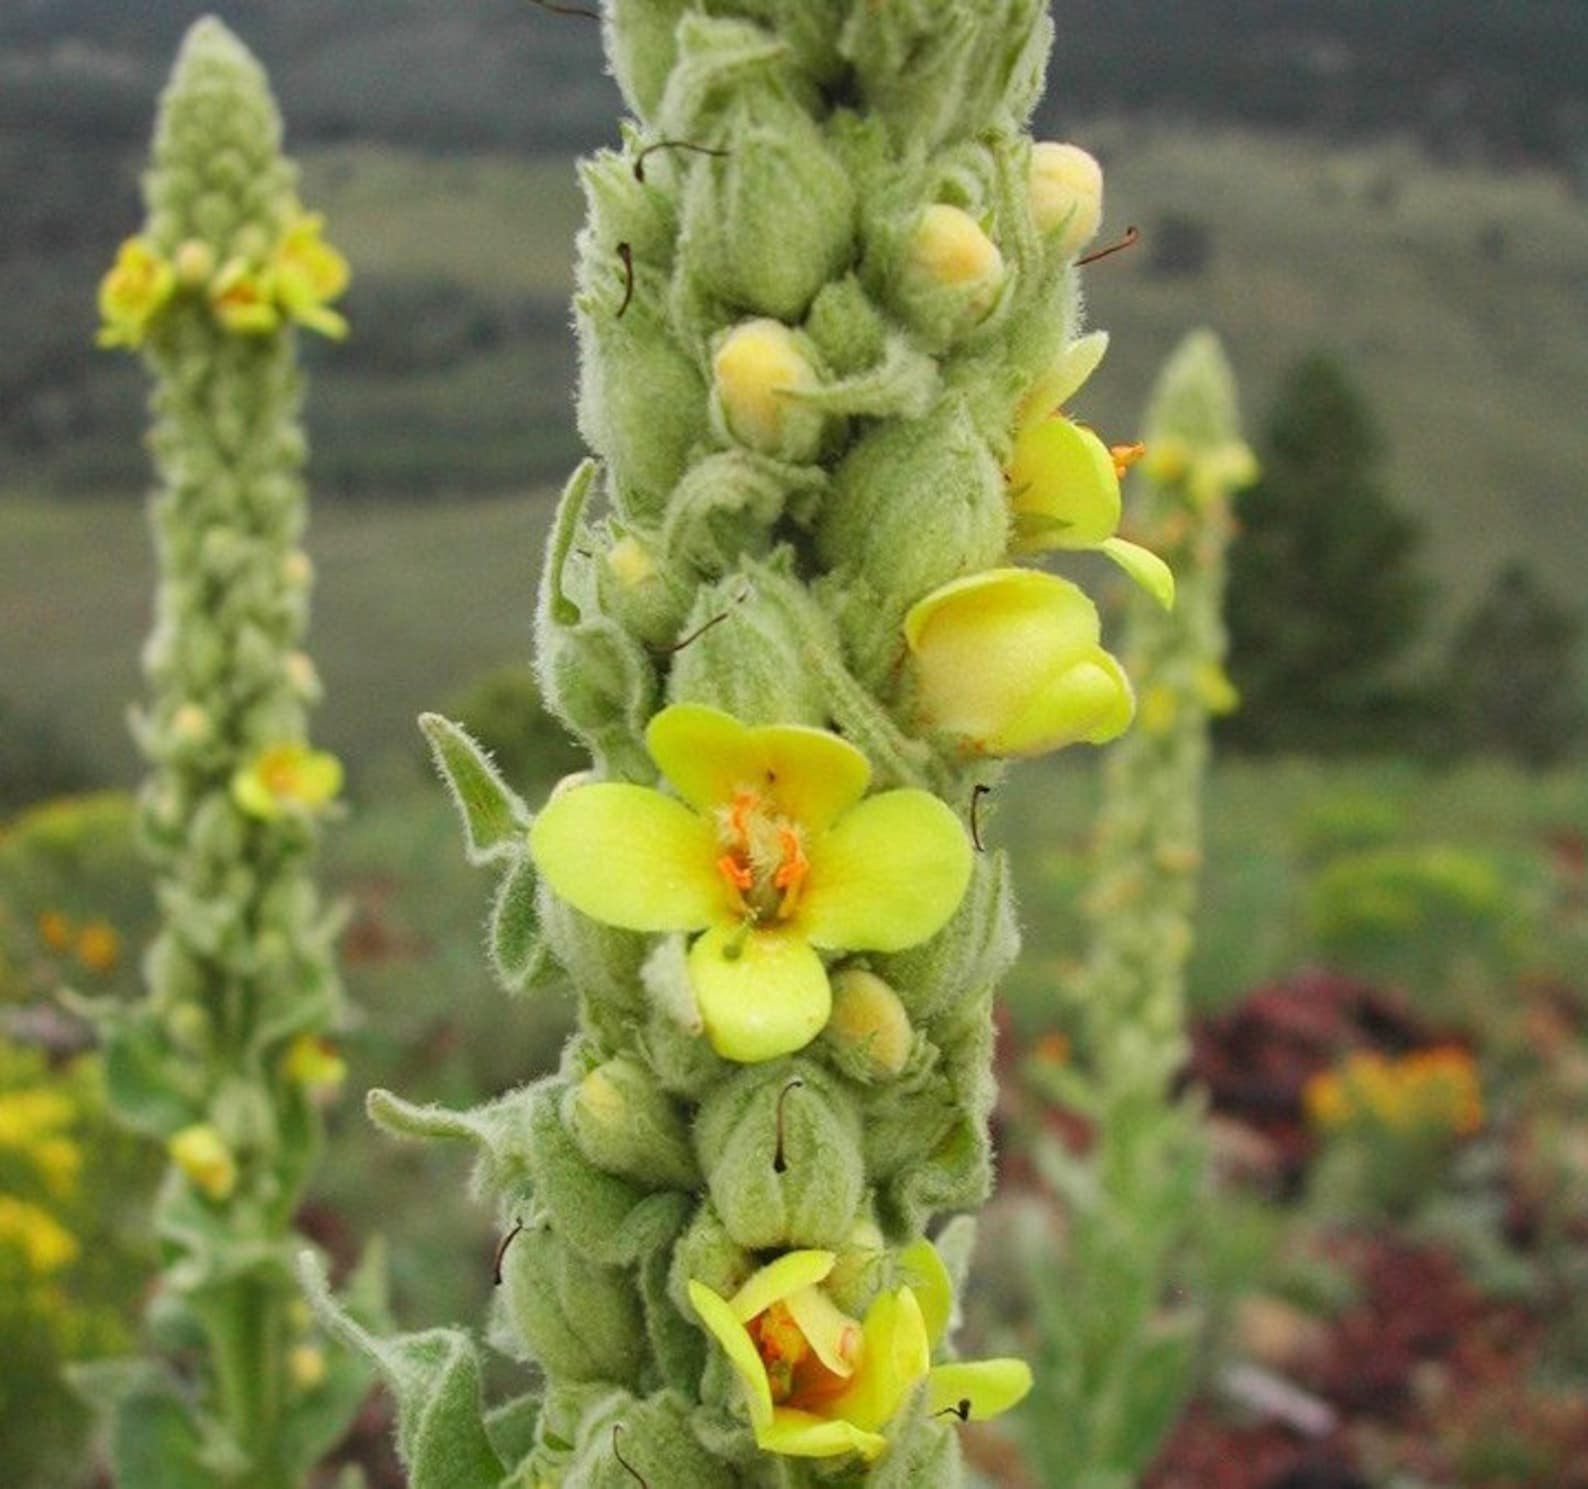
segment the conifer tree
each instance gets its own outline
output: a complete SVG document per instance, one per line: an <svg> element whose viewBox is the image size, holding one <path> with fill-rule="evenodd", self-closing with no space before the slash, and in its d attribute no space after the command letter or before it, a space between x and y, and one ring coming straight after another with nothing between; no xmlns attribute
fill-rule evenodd
<svg viewBox="0 0 1588 1489"><path fill-rule="evenodd" d="M1394 506L1382 483L1383 441L1365 400L1340 366L1322 355L1300 362L1283 383L1268 419L1262 454L1263 476L1236 503L1238 538L1231 551L1227 614L1231 641L1230 674L1245 705L1224 722L1222 734L1245 749L1323 751L1392 742L1414 717L1414 703L1395 678L1395 669L1417 637L1428 591L1414 564L1420 537L1415 523Z"/></svg>

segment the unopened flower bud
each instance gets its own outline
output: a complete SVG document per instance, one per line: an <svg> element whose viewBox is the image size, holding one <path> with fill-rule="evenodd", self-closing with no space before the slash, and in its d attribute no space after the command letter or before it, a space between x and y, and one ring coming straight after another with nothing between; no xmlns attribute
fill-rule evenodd
<svg viewBox="0 0 1588 1489"><path fill-rule="evenodd" d="M1094 238L1101 223L1103 183L1101 167L1093 156L1073 144L1040 141L1032 148L1029 183L1032 219L1041 234L1059 233L1054 247L1064 257L1071 257Z"/></svg>
<svg viewBox="0 0 1588 1489"><path fill-rule="evenodd" d="M179 245L175 255L174 264L178 283L185 288L192 289L201 288L207 284L216 271L216 258L213 248L206 242L200 239L188 239Z"/></svg>
<svg viewBox="0 0 1588 1489"><path fill-rule="evenodd" d="M171 1137L168 1143L168 1152L174 1164L192 1184L212 1201L223 1202L235 1191L238 1178L236 1161L229 1147L214 1127L207 1123L199 1123L183 1128Z"/></svg>
<svg viewBox="0 0 1588 1489"><path fill-rule="evenodd" d="M673 1101L660 1090L653 1076L633 1057L619 1056L590 1071L566 1098L566 1124L581 1152L598 1168L633 1179L647 1187L693 1188L700 1177L685 1123Z"/></svg>
<svg viewBox="0 0 1588 1489"><path fill-rule="evenodd" d="M312 659L304 651L297 650L287 653L284 663L284 670L289 686L300 697L309 701L315 701L321 696L322 688L318 672Z"/></svg>
<svg viewBox="0 0 1588 1489"><path fill-rule="evenodd" d="M306 1088L335 1088L345 1079L347 1071L346 1063L332 1042L323 1036L305 1033L297 1036L290 1042L283 1058L283 1073L290 1082Z"/></svg>
<svg viewBox="0 0 1588 1489"><path fill-rule="evenodd" d="M282 562L282 577L285 584L294 589L305 589L312 582L314 570L313 563L308 554L300 550L295 550L285 556Z"/></svg>
<svg viewBox="0 0 1588 1489"><path fill-rule="evenodd" d="M906 639L915 659L921 712L931 726L963 737L972 750L995 755L1035 755L1078 741L1100 744L1119 735L1130 723L1135 707L1130 684L1118 662L1099 645L1100 626L1095 606L1078 587L1055 576L1024 569L996 569L949 583L917 603L905 620Z"/></svg>
<svg viewBox="0 0 1588 1489"><path fill-rule="evenodd" d="M328 1370L326 1359L322 1350L311 1344L298 1344L290 1350L288 1358L289 1374L293 1385L298 1392L305 1394L315 1389L325 1380Z"/></svg>
<svg viewBox="0 0 1588 1489"><path fill-rule="evenodd" d="M868 1082L898 1076L908 1062L914 1043L913 1030L901 1000L887 982L867 971L851 968L832 977L833 1005L826 1033L847 1073Z"/></svg>
<svg viewBox="0 0 1588 1489"><path fill-rule="evenodd" d="M196 744L204 742L209 736L211 729L210 715L203 707L192 703L186 703L179 706L172 715L172 729L178 739L185 744Z"/></svg>
<svg viewBox="0 0 1588 1489"><path fill-rule="evenodd" d="M742 443L762 453L796 461L811 460L819 447L823 422L821 412L800 404L794 395L818 389L817 373L794 332L778 321L760 318L741 323L720 343L713 360L715 389L728 430Z"/></svg>
<svg viewBox="0 0 1588 1489"><path fill-rule="evenodd" d="M973 217L960 208L938 202L924 209L909 242L905 274L920 287L959 292L972 319L981 319L990 309L1006 274L1002 252Z"/></svg>

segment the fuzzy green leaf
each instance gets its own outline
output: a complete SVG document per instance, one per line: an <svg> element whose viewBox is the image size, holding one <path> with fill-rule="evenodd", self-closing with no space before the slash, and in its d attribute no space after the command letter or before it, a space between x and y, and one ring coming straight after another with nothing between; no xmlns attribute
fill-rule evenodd
<svg viewBox="0 0 1588 1489"><path fill-rule="evenodd" d="M526 805L506 783L484 749L473 740L462 727L436 714L421 714L419 725L429 744L437 768L453 798L464 827L468 862L476 865L523 856L530 815Z"/></svg>

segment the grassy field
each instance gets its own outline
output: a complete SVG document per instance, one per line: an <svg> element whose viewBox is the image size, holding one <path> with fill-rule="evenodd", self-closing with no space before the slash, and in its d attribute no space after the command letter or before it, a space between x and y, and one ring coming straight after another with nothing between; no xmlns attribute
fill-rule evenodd
<svg viewBox="0 0 1588 1489"><path fill-rule="evenodd" d="M529 657L530 626L547 499L522 497L429 506L370 507L324 504L315 517L308 546L317 564L316 618L310 642L328 692L316 726L319 737L359 768L392 751L418 751L415 715L442 703L460 684L496 663ZM61 505L12 500L0 510L0 689L29 714L45 717L106 780L129 781L139 769L124 723L126 705L139 696L138 652L150 620L153 562L140 511L124 502Z"/></svg>

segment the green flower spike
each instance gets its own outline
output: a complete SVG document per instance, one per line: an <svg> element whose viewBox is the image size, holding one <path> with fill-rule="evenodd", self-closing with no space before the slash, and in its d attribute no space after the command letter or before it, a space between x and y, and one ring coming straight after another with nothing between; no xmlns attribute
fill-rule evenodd
<svg viewBox="0 0 1588 1489"><path fill-rule="evenodd" d="M817 949L897 951L924 941L942 927L957 907L968 882L972 855L964 828L941 800L915 788L889 791L863 800L871 770L863 754L833 733L801 726L747 727L722 712L698 705L674 705L653 718L646 735L649 753L683 799L621 782L576 786L557 794L532 827L530 846L536 865L557 894L595 920L637 932L702 931L687 957L690 981L712 1046L726 1058L755 1063L800 1049L823 1030L832 1006L828 976Z"/></svg>

